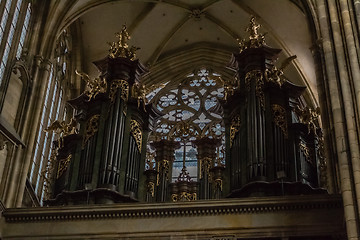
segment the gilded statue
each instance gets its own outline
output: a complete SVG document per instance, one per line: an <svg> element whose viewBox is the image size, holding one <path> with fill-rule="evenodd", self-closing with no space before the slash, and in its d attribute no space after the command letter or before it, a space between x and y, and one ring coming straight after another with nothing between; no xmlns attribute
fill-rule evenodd
<svg viewBox="0 0 360 240"><path fill-rule="evenodd" d="M105 93L107 89L107 83L105 79L103 78L99 78L91 79L88 74L82 72L78 72L76 69L75 72L79 77L86 82L86 88L84 92L85 95L88 96L89 99L86 101L92 101L90 100L94 98L100 93Z"/></svg>
<svg viewBox="0 0 360 240"><path fill-rule="evenodd" d="M120 57L127 58L133 61L134 60L136 59L136 51L140 49L140 48L133 46L129 49L128 40L132 39L127 31L127 27L124 24L120 33L115 33L116 37L119 38L117 42L108 43L110 47L109 52L109 57L111 58L115 58Z"/></svg>
<svg viewBox="0 0 360 240"><path fill-rule="evenodd" d="M265 43L265 34L262 34L258 33L258 31L261 26L261 25L256 23L255 18L256 17L251 17L249 26L244 30L249 33L249 40L247 41L243 39L237 39L239 46L240 53L241 52L248 48L258 48L264 45Z"/></svg>
<svg viewBox="0 0 360 240"><path fill-rule="evenodd" d="M147 97L146 96L150 93L156 89L160 87L164 87L166 85L164 84L154 84L149 87L147 87L144 85L140 83L136 82L132 87L132 92L131 90L132 96L132 97L137 98L138 107L139 109L142 102L143 106L143 109L146 113L146 109L145 107L148 103Z"/></svg>
<svg viewBox="0 0 360 240"><path fill-rule="evenodd" d="M308 128L308 132L309 134L312 130L316 136L317 135L316 128L317 130L316 122L318 118L320 115L320 109L319 107L314 110L308 107L304 107L302 110L298 105L295 109L295 111L297 114L299 118L300 123L306 124Z"/></svg>
<svg viewBox="0 0 360 240"><path fill-rule="evenodd" d="M55 121L43 131L48 132L54 132L60 134L60 147L62 147L64 145L63 140L64 137L72 134L76 134L78 133L77 126L77 122L73 117L68 124L64 121L55 120Z"/></svg>
<svg viewBox="0 0 360 240"><path fill-rule="evenodd" d="M267 82L273 82L280 86L280 87L286 82L286 78L283 76L285 68L298 56L294 55L287 58L283 61L279 69L275 66L272 66L272 68L268 69L265 70L264 76Z"/></svg>
<svg viewBox="0 0 360 240"><path fill-rule="evenodd" d="M226 81L224 80L220 77L218 77L218 79L223 86L224 90L224 95L223 99L226 100L228 99L228 97L233 95L234 93L234 92L239 85L239 82L237 78L235 77L234 81Z"/></svg>

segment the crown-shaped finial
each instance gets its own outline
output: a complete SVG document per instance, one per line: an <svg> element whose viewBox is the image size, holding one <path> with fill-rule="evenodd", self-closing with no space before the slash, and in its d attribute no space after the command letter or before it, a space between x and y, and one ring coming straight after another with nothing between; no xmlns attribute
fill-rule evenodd
<svg viewBox="0 0 360 240"><path fill-rule="evenodd" d="M117 42L108 43L110 46L109 52L109 56L112 58L116 58L120 57L127 58L131 60L135 60L136 58L136 51L141 48L138 48L134 46L133 46L129 49L128 43L127 43L131 38L128 32L127 33L127 28L125 24L124 24L120 32L121 33L115 33L116 37L119 38Z"/></svg>

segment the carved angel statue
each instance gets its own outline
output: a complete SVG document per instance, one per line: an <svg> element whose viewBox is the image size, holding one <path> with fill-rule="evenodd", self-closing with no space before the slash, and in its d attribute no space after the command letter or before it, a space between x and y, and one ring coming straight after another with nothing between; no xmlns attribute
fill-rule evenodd
<svg viewBox="0 0 360 240"><path fill-rule="evenodd" d="M283 61L279 69L275 66L271 66L273 67L270 69L266 69L264 75L265 79L269 82L273 82L277 84L281 87L286 80L287 79L283 76L285 68L295 59L298 57L295 55L287 58Z"/></svg>
<svg viewBox="0 0 360 240"><path fill-rule="evenodd" d="M127 41L131 39L131 38L128 32L127 33L127 28L125 24L124 24L120 33L116 33L116 35L119 39L118 44L120 48L126 48L127 50L128 46Z"/></svg>
<svg viewBox="0 0 360 240"><path fill-rule="evenodd" d="M138 107L139 109L142 101L143 105L143 108L146 113L146 111L145 107L148 103L148 101L146 97L147 95L156 89L160 87L164 87L166 85L164 84L156 84L149 86L151 87L146 87L146 86L140 83L137 82L133 85L132 90L132 96L136 98L137 98Z"/></svg>
<svg viewBox="0 0 360 240"><path fill-rule="evenodd" d="M227 100L228 96L232 96L233 95L235 90L238 85L237 79L234 79L234 81L227 81L223 80L219 75L218 79L221 85L223 85L224 91L224 95L223 99L226 100Z"/></svg>
<svg viewBox="0 0 360 240"><path fill-rule="evenodd" d="M48 132L54 132L60 134L60 147L64 145L63 140L64 137L72 134L76 134L78 133L77 126L77 122L73 117L68 124L64 121L55 120L55 121L43 131Z"/></svg>
<svg viewBox="0 0 360 240"><path fill-rule="evenodd" d="M84 94L88 96L89 99L86 101L89 101L94 98L100 93L105 93L107 89L107 83L105 79L103 78L99 78L91 79L88 74L81 72L77 72L79 71L75 70L75 73L81 77L81 79L85 81L86 83L86 89L84 92Z"/></svg>
<svg viewBox="0 0 360 240"><path fill-rule="evenodd" d="M117 51L116 44L114 42L110 43L112 42L108 42L108 44L110 47L109 51L109 55L111 58L115 58L116 56Z"/></svg>
<svg viewBox="0 0 360 240"><path fill-rule="evenodd" d="M320 115L320 108L318 107L314 110L308 107L304 107L302 110L298 105L295 109L296 114L297 113L300 122L307 125L308 129L308 133L310 133L312 129L315 135L317 135L316 131L317 127L315 123Z"/></svg>
<svg viewBox="0 0 360 240"><path fill-rule="evenodd" d="M260 36L262 36L258 34L258 30L261 26L261 25L256 23L255 18L256 17L251 17L250 21L250 25L247 27L245 31L248 32L249 32L250 36L249 38L252 39L256 39Z"/></svg>

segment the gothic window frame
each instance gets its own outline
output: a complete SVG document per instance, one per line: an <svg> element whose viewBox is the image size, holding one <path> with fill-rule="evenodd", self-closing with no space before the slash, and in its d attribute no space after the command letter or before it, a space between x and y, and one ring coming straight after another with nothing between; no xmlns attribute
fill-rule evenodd
<svg viewBox="0 0 360 240"><path fill-rule="evenodd" d="M27 0L19 0L15 1L9 0L5 0L0 3L0 31L1 33L0 44L0 111L3 107L11 73L16 62L20 60L29 39L29 30L32 24L32 20L33 4Z"/></svg>
<svg viewBox="0 0 360 240"><path fill-rule="evenodd" d="M56 133L44 131L50 124L56 120L64 121L70 113L66 112L66 102L68 86L70 79L70 62L71 44L69 38L69 30L65 29L60 35L57 41L56 47L54 51L54 58L51 64L49 78L48 76L46 91L41 113L40 120L34 144L34 148L32 156L32 160L29 168L28 179L39 202L41 205L45 197L45 193L49 179L48 179L50 168L50 158L54 151L53 142L57 137Z"/></svg>
<svg viewBox="0 0 360 240"><path fill-rule="evenodd" d="M225 157L224 153L225 145L225 129L224 116L219 100L224 98L224 90L221 75L214 70L207 66L199 66L184 76L180 82L167 82L164 88L157 88L147 96L149 100L160 113L165 114L157 120L153 131L150 133L148 143L148 156L154 157L154 151L150 146L151 142L162 139L168 139L172 135L177 135L177 124L182 124L190 121L189 128L192 135L184 138L184 136L176 136L174 140L180 142L180 148L175 151L175 160L173 164L178 166L173 166L172 182L176 181L178 176L181 172L183 160L179 159L184 157L184 144L186 145L185 158L186 165L190 163L196 168L189 171L192 180L198 180L198 161L197 156L192 156L198 152L192 145L191 141L195 140L200 137L208 137L212 138L216 136L221 136L222 143L218 150L221 159L221 164L225 164ZM176 115L180 115L183 110L190 112L198 112L187 118L180 120ZM211 131L211 127L220 124L221 134L217 135ZM216 117L210 114L211 108L220 108L220 114ZM159 125L166 125L171 128L164 131L159 134ZM192 96L197 96L196 100L192 103L193 107L190 107L190 100L193 99L185 94L190 92ZM207 103L208 97L212 97L211 103L217 102L217 104L209 107ZM164 119L172 117L173 121ZM204 120L210 120L206 124ZM163 109L159 104L165 106ZM147 161L154 161L147 158ZM189 150L193 152L191 156ZM198 107L194 106L198 103ZM145 168L149 168L148 164ZM177 171L173 170L177 167ZM153 163L146 163L153 165ZM207 88L204 92L204 88ZM213 93L217 91L217 94Z"/></svg>

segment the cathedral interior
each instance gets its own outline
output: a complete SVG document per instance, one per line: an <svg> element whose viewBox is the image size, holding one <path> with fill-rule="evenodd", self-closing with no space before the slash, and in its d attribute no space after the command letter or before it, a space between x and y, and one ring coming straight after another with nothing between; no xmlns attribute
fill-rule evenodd
<svg viewBox="0 0 360 240"><path fill-rule="evenodd" d="M200 239L223 240L248 239L298 240L327 239L360 239L360 20L360 0L61 0L0 0L0 239Z"/></svg>

